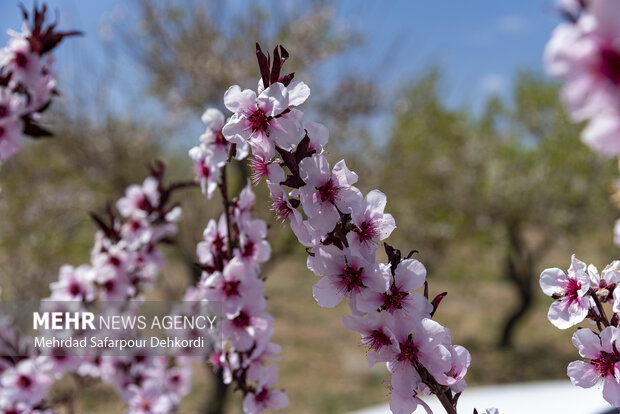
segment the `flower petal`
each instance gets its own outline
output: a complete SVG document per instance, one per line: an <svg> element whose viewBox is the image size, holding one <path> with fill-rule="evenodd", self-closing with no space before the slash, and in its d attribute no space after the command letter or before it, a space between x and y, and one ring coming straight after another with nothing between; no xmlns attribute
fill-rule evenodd
<svg viewBox="0 0 620 414"><path fill-rule="evenodd" d="M567 279L566 275L561 269L557 268L548 268L543 271L540 276L540 285L543 293L549 296L556 294L562 293L564 289L563 286Z"/></svg>
<svg viewBox="0 0 620 414"><path fill-rule="evenodd" d="M224 96L224 104L228 110L234 113L242 112L245 113L251 113L255 109L256 101L256 96L255 92L249 89L242 90L238 85L232 85L226 92Z"/></svg>
<svg viewBox="0 0 620 414"><path fill-rule="evenodd" d="M580 355L584 358L594 359L598 357L602 349L601 346L601 340L591 329L583 328L585 329L580 329L575 332L572 337L572 342L574 346L578 349Z"/></svg>
<svg viewBox="0 0 620 414"><path fill-rule="evenodd" d="M343 296L333 284L329 277L322 277L313 287L313 296L319 305L319 306L323 307L332 308L339 304L342 300Z"/></svg>
<svg viewBox="0 0 620 414"><path fill-rule="evenodd" d="M293 106L297 106L303 104L307 99L310 95L310 89L304 82L300 81L293 81L287 87L288 91L289 105Z"/></svg>

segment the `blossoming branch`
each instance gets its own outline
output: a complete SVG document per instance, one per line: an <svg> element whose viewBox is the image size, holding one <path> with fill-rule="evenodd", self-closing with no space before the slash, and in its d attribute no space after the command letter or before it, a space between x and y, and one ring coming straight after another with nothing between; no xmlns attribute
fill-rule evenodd
<svg viewBox="0 0 620 414"><path fill-rule="evenodd" d="M56 80L52 70L54 62L52 52L65 37L79 35L78 31L60 32L56 30L57 22L51 23L46 22L47 7L44 3L40 8L34 7L32 16L22 7L24 22L21 32L9 31L10 39L8 45L0 51L0 162L12 157L22 146L24 137L39 138L51 136L51 132L39 124L40 115L48 109L52 102L53 97L59 94L56 88Z"/></svg>
<svg viewBox="0 0 620 414"><path fill-rule="evenodd" d="M264 291L264 280L260 272L260 264L268 260L271 253L270 244L266 241L267 225L263 220L252 218L251 213L256 199L249 183L236 198L229 198L227 184L227 162L230 154L240 161L248 155L247 145L236 148L223 138L222 129L225 123L225 117L218 109L207 109L202 118L207 129L200 139L200 145L189 150L194 163L198 181L209 199L217 188L223 201L224 211L218 221L211 219L203 232L203 240L197 245L198 265L202 271L202 277L197 286L189 289L184 298L192 301L205 300L221 302L223 307L222 341L217 343L215 351L208 358L214 370L222 374L225 384L233 382L244 395L243 407L246 414L259 414L265 409L281 410L288 406L288 398L283 391L274 388L278 375L278 365L264 365L271 360L279 359L280 346L270 341L273 334L273 317L266 312L267 303Z"/></svg>
<svg viewBox="0 0 620 414"><path fill-rule="evenodd" d="M233 114L222 129L223 136L236 147L243 148L249 145L251 152L252 177L255 184L266 178L276 216L289 225L301 244L308 247L308 268L321 278L313 289L315 299L322 307L334 307L344 299L348 302L352 315L343 318L343 327L361 334L363 344L368 347L367 359L370 365L384 361L392 375L390 387L392 396L390 405L393 413L411 413L419 406L431 410L418 396L436 394L447 413L456 413L458 398L466 385L464 378L470 362L469 352L461 346L451 345L450 331L432 319L445 293L429 301L425 267L413 257L415 250L406 255L384 243L388 263L377 263L376 253L382 240L386 239L396 227L393 217L385 212L386 196L377 189L364 195L354 186L359 176L348 169L343 159L331 169L323 151L330 132L321 124L303 121L304 113L297 108L310 96L310 89L304 82L294 80L294 73L283 75L281 68L290 55L282 46L275 48L272 61L257 45L256 51L261 75L257 91L231 86L224 96L224 104Z"/></svg>
<svg viewBox="0 0 620 414"><path fill-rule="evenodd" d="M105 217L93 214L93 218L100 228L96 235L90 264L75 267L68 265L61 267L58 280L50 285L52 305L63 307L65 303L79 304L81 309L96 301L114 301L121 307L140 298L151 287L165 261L158 246L171 240L177 230L176 222L181 218L180 206L171 203L171 194L192 183L164 183L165 168L161 162L151 166L151 174L142 185L131 185L124 196L116 204L118 214L109 206ZM158 407L159 412L174 412L183 396L189 392L189 379L191 372L184 359L171 359L165 356L149 356L137 348L132 356L71 356L62 349L56 349L52 356L41 355L33 349L27 347L20 358L3 358L0 367L0 410L38 414L49 413L57 405L74 403L71 399L58 401L49 399L48 393L54 381L70 373L82 383L98 378L114 386L118 393L129 405L129 412L139 412L147 407ZM15 355L24 340L10 330L3 330L0 355ZM116 335L131 335L131 330L121 330Z"/></svg>
<svg viewBox="0 0 620 414"><path fill-rule="evenodd" d="M566 21L555 29L545 51L545 60L549 72L563 81L562 97L566 108L572 119L577 122L586 121L587 125L582 133L582 140L595 151L603 155L617 157L620 153L620 4L612 0L564 0L560 2L561 12ZM613 406L620 406L620 354L618 350L620 337L620 299L616 288L620 278L620 262L615 261L605 267L601 274L594 265L587 266L573 255L567 273L558 268L545 269L540 276L540 286L544 293L554 299L547 314L552 325L565 330L588 318L597 329L581 328L574 333L572 341L583 360L573 362L568 366L567 373L574 385L587 388L603 382L603 398ZM620 219L615 224L615 244L620 246Z"/></svg>
<svg viewBox="0 0 620 414"><path fill-rule="evenodd" d="M572 342L584 360L572 362L568 366L567 373L573 384L586 389L603 382L603 397L614 407L620 406L620 350L620 330L618 326L620 319L620 298L617 287L620 277L620 261L615 261L605 267L601 273L592 263L588 266L573 255L571 259L571 264L567 272L557 268L544 269L540 277L540 286L544 293L554 299L548 313L548 318L553 325L561 329L567 329L588 319L596 326L596 332L589 328L577 329L572 338ZM611 318L609 318L605 309L611 305Z"/></svg>

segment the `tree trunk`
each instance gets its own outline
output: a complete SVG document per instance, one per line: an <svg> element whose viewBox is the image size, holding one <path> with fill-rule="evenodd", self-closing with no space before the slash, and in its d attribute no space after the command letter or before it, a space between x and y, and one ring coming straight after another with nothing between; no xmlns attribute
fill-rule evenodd
<svg viewBox="0 0 620 414"><path fill-rule="evenodd" d="M207 375L211 377L209 390L206 394L206 399L204 409L204 414L223 414L228 394L228 385L224 383L221 371L219 373L215 373L209 363L205 361L205 367L207 371ZM191 259L192 256L183 251L182 252L186 258L185 263L188 267L192 282L193 285L197 285L201 277L202 271L196 267Z"/></svg>
<svg viewBox="0 0 620 414"><path fill-rule="evenodd" d="M226 405L228 385L223 382L222 374L213 372L212 367L207 365L207 369L212 378L212 385L209 390L204 412L206 414L223 414L225 406Z"/></svg>
<svg viewBox="0 0 620 414"><path fill-rule="evenodd" d="M531 308L533 295L534 262L532 253L530 253L525 241L522 239L521 226L517 221L509 224L507 229L508 241L508 249L506 261L506 275L513 284L518 295L519 303L512 313L505 320L499 343L499 347L508 348L512 346L515 329L518 324Z"/></svg>

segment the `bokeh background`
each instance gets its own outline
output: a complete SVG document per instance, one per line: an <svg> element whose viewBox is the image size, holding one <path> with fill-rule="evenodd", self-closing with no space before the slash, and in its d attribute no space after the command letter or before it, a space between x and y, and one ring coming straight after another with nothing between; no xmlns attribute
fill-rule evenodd
<svg viewBox="0 0 620 414"><path fill-rule="evenodd" d="M538 289L538 275L546 266L568 267L570 253L602 267L618 254L612 243L612 223L618 214L612 197L616 169L611 161L596 157L578 139L581 126L570 124L558 99L558 85L544 74L541 57L547 38L560 19L552 0L504 2L489 0L431 2L411 1L336 1L148 0L83 2L76 0L49 0L62 29L83 29L85 36L65 42L56 54L61 97L44 120L57 135L50 141L34 142L3 166L0 176L0 283L3 299L35 299L45 297L60 265L87 263L95 229L87 212L99 211L146 175L146 164L157 158L167 161L173 178L189 179L193 173L187 153L203 131L199 117L208 105L222 108L222 95L231 83L254 89L258 78L254 42L270 50L279 42L292 54L286 66L311 87L312 95L303 108L308 118L330 126L330 162L343 158L360 176L359 187L365 192L378 187L389 196L387 211L395 216L398 227L389 240L403 250L418 249L418 258L427 266L431 295L449 291L435 318L452 329L453 342L467 347L473 355L467 383L474 385L566 378L566 364L577 357L568 333L552 328L546 317L549 301ZM283 346L280 384L292 397L288 413L341 413L388 400L387 375L382 365L369 369L356 335L340 328L340 317L348 312L344 305L330 310L317 307L310 289L317 279L305 266L306 252L270 214L264 186L258 186L257 214L269 222L274 257L264 266L270 312L276 317L274 340ZM184 220L177 244L168 248L169 263L150 299L179 299L187 286L195 281L195 247L209 218L220 214L220 200L209 201L197 192L183 194ZM206 368L197 367L192 391L181 412L213 413L214 379ZM95 385L81 400L78 412L107 413L124 410L111 389ZM19 29L21 18L16 1L0 2L0 27ZM240 396L228 389L224 413L241 413ZM236 168L232 191L240 189L247 177L245 164Z"/></svg>

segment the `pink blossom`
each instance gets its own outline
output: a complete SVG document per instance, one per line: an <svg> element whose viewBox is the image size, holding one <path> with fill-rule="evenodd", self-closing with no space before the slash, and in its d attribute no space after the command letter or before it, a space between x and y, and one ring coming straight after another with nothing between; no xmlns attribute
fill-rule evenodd
<svg viewBox="0 0 620 414"><path fill-rule="evenodd" d="M129 405L128 414L168 414L174 411L176 404L170 395L163 393L159 387L153 385L144 387L140 387L132 384L129 388L133 395L129 400Z"/></svg>
<svg viewBox="0 0 620 414"><path fill-rule="evenodd" d="M219 258L222 253L227 251L227 231L226 216L222 214L218 222L212 219L209 222L203 233L204 241L197 243L197 253L200 263L216 268L220 269L221 263L218 262Z"/></svg>
<svg viewBox="0 0 620 414"><path fill-rule="evenodd" d="M287 87L289 106L298 106L303 104L307 99L310 95L310 89L303 81L291 81ZM265 90L264 85L262 78L258 80L257 91L260 95Z"/></svg>
<svg viewBox="0 0 620 414"><path fill-rule="evenodd" d="M590 264L587 269L589 274L592 288L599 299L603 303L610 301L613 301L614 312L620 308L615 300L613 300L616 290L617 283L620 282L620 261L616 260L605 267L600 275L597 268L594 265ZM595 302L592 298L590 305L592 308L596 308Z"/></svg>
<svg viewBox="0 0 620 414"><path fill-rule="evenodd" d="M573 384L585 388L595 386L599 381L603 381L603 396L612 406L620 406L620 354L618 350L618 342L620 338L620 329L611 326L606 328L598 335L588 329L580 329L574 333L572 341L585 361L573 361L568 366L567 373Z"/></svg>
<svg viewBox="0 0 620 414"><path fill-rule="evenodd" d="M42 370L48 373L56 380L61 379L66 372L77 372L82 364L85 362L83 357L71 354L72 351L61 348L50 349L49 356L41 356L37 357L37 361L38 361Z"/></svg>
<svg viewBox="0 0 620 414"><path fill-rule="evenodd" d="M560 329L566 329L582 321L587 316L589 305L589 298L585 295L590 287L590 279L586 273L586 264L580 261L573 255L571 259L571 265L566 275L560 268L550 268L543 271L540 277L540 284L541 288L545 294L555 299L550 308L548 314L549 321Z"/></svg>
<svg viewBox="0 0 620 414"><path fill-rule="evenodd" d="M231 315L227 315L222 327L222 332L224 337L230 340L235 349L239 351L248 351L252 346L257 337L265 335L271 331L273 322L273 318L268 314L264 312L265 308L265 302L263 297L251 296L244 296L238 311Z"/></svg>
<svg viewBox="0 0 620 414"><path fill-rule="evenodd" d="M263 365L271 360L279 360L282 347L278 343L270 342L271 338L265 335L257 338L257 340L255 343L255 347L253 351L245 362L245 365L248 366L251 364L259 364Z"/></svg>
<svg viewBox="0 0 620 414"><path fill-rule="evenodd" d="M314 297L320 306L332 308L337 305L345 296L349 301L350 307L354 313L360 313L358 301L358 297L364 290L369 289L375 291L386 290L389 282L382 265L370 262L345 250L341 250L333 245L323 245L314 247L307 261L308 267L318 276L323 276L313 288Z"/></svg>
<svg viewBox="0 0 620 414"><path fill-rule="evenodd" d="M117 208L123 217L142 217L149 214L151 211L159 205L159 193L158 189L159 183L154 177L147 177L141 186L137 185L132 185L127 188L125 197L122 198L117 201Z"/></svg>
<svg viewBox="0 0 620 414"><path fill-rule="evenodd" d="M276 82L268 87L257 96L255 92L248 90L242 90L236 85L229 88L224 97L224 104L233 114L224 127L222 131L225 137L231 142L241 145L248 142L255 153L261 156L266 160L270 160L275 153L275 146L288 150L293 148L301 139L301 126L297 118L286 112L290 105L294 106L303 103L309 94L302 99L298 96L289 101L289 90L282 83Z"/></svg>
<svg viewBox="0 0 620 414"><path fill-rule="evenodd" d="M348 169L344 160L338 162L330 173L328 162L323 155L316 154L302 160L299 165L300 175L306 185L299 189L300 199L308 218L309 224L324 235L333 230L340 217L338 210L343 213L350 212L351 207L360 205L362 200L361 192L352 185L358 181L358 176Z"/></svg>
<svg viewBox="0 0 620 414"><path fill-rule="evenodd" d="M437 377L437 381L441 384L450 386L451 390L456 393L462 392L467 386L464 378L471 362L471 356L467 349L458 345L452 345L451 347L448 341L447 347L451 355L451 365L450 369Z"/></svg>
<svg viewBox="0 0 620 414"><path fill-rule="evenodd" d="M620 48L618 44L620 37L620 10L617 2L613 0L596 0L588 3L587 9L579 14L576 22L564 23L555 29L545 51L545 58L549 72L566 82L561 93L570 115L577 121L591 119L583 134L583 140L595 150L603 154L616 155L620 154L620 145L617 138L619 130L618 115L620 108Z"/></svg>
<svg viewBox="0 0 620 414"><path fill-rule="evenodd" d="M284 222L288 220L290 227L300 243L305 246L310 247L315 245L319 235L313 228L311 228L308 222L304 220L302 215L293 204L294 202L297 207L300 203L298 199L291 199L282 186L268 181L268 186L272 201L272 209L278 219Z"/></svg>
<svg viewBox="0 0 620 414"><path fill-rule="evenodd" d="M382 290L370 289L363 292L360 302L360 309L366 313L379 308L393 314L397 314L400 317L418 319L429 317L432 310L432 306L424 296L417 292L409 293L422 287L426 277L426 270L420 261L413 259L407 259L400 262L395 269L393 277L390 277L388 266L384 267L384 272L387 272L389 281L387 289Z"/></svg>
<svg viewBox="0 0 620 414"><path fill-rule="evenodd" d="M325 145L327 144L329 137L329 132L328 128L323 125L319 123L313 122L307 122L304 126L305 129L309 138L308 152L312 153L321 154Z"/></svg>
<svg viewBox="0 0 620 414"><path fill-rule="evenodd" d="M88 302L94 300L95 292L94 285L96 274L92 267L85 265L74 268L73 266L65 265L60 268L59 275L59 280L50 284L50 288L52 292L51 299L61 301L70 301L74 300Z"/></svg>
<svg viewBox="0 0 620 414"><path fill-rule="evenodd" d="M4 371L0 377L0 386L1 384L0 394L9 395L16 400L24 402L32 406L36 405L41 401L52 384L52 379L46 372L40 369L39 363L31 359L26 359L21 361L13 368Z"/></svg>
<svg viewBox="0 0 620 414"><path fill-rule="evenodd" d="M600 113L593 117L583 131L582 136L583 141L591 148L598 153L609 155L616 155L620 154L620 141L618 138L620 135L620 113L614 110L609 110Z"/></svg>
<svg viewBox="0 0 620 414"><path fill-rule="evenodd" d="M251 212L256 200L256 197L249 182L246 185L239 194L235 211L235 217L237 221L241 222L250 219Z"/></svg>
<svg viewBox="0 0 620 414"><path fill-rule="evenodd" d="M445 336L449 334L445 328L431 319L422 319L421 321L396 323L394 327L395 345L397 349L395 357L388 364L389 368L392 373L392 389L402 395L414 395L421 381L417 366L421 365L432 375L440 378L451 369L451 352L443 345Z"/></svg>
<svg viewBox="0 0 620 414"><path fill-rule="evenodd" d="M267 228L266 224L263 220L255 219L241 221L239 228L240 233L239 242L240 244L239 255L243 260L247 262L262 263L268 260L271 254L271 249L269 244L265 239L267 232Z"/></svg>
<svg viewBox="0 0 620 414"><path fill-rule="evenodd" d="M7 87L0 86L0 119L12 117L17 119L25 111L24 108L26 104L26 100L24 96L15 93Z"/></svg>
<svg viewBox="0 0 620 414"><path fill-rule="evenodd" d="M196 176L200 184L203 194L206 194L210 198L211 198L217 186L220 175L220 170L218 158L215 156L214 152L207 148L199 147L193 147L189 153L190 158L193 159Z"/></svg>
<svg viewBox="0 0 620 414"><path fill-rule="evenodd" d="M121 301L126 300L128 296L132 296L132 289L128 275L121 273L115 272L110 268L101 268L97 275L97 282L100 288L101 299L105 301Z"/></svg>
<svg viewBox="0 0 620 414"><path fill-rule="evenodd" d="M192 371L190 367L185 366L181 367L175 367L167 370L165 375L165 379L166 389L175 394L179 396L185 396L190 392L191 388L191 381Z"/></svg>
<svg viewBox="0 0 620 414"><path fill-rule="evenodd" d="M277 382L278 374L277 367L273 365L265 367L263 366L252 366L248 373L248 379L257 383L256 388L253 392L247 394L244 399L243 404L244 413L249 414L260 414L264 409L280 410L285 408L289 402L288 397L281 391L272 389L273 385Z"/></svg>
<svg viewBox="0 0 620 414"><path fill-rule="evenodd" d="M234 86L226 92L225 105L234 114L223 129L224 137L236 144L249 143L252 150L252 179L256 184L266 177L276 217L289 224L301 243L309 247L308 267L322 279L312 288L319 306L333 307L346 298L353 315L343 319L343 326L361 333L363 343L369 346L368 363L387 361L392 375L392 411L398 413L411 413L419 404L430 413L430 408L416 397L421 393L438 392L433 386L441 383L459 391L465 387L464 376L471 360L465 348L451 345L449 331L429 318L433 307L426 297L414 291L424 286L426 271L420 262L410 259L402 260L399 252L386 246L389 263L376 263L377 243L389 236L395 226L392 216L385 213L386 196L376 190L364 197L354 185L358 178L341 160L332 170L323 154L329 135L326 127L308 122L302 127L303 112L291 107L304 103L310 91L303 83L291 82L292 74L280 78L280 65L289 55L282 47L276 48L273 66L269 69L269 60L257 46L257 54L262 78L257 93ZM266 408L283 408L266 404L271 386L247 384L246 380L267 382L263 358L273 359L279 350L269 340L273 332L270 318L259 301L262 296L238 295L233 288L230 300L239 311L227 314L222 327L225 344L217 352L214 365L222 370L227 381L236 380L245 393L244 412L259 412ZM247 254L247 237L254 241L264 240L263 226L256 226L256 237L246 228L253 223L249 215L239 214L236 204L225 232L239 230L239 241L230 235L231 244L239 246L232 251L233 261L245 255L248 265L256 266L261 257ZM220 242L200 249L207 260L214 263L203 268L220 282L224 277L217 274L231 258L231 252L225 252L225 245ZM300 146L302 131L307 135ZM254 379L253 371L262 372ZM420 375L431 385L423 384ZM277 148L279 158L273 160Z"/></svg>
<svg viewBox="0 0 620 414"><path fill-rule="evenodd" d="M262 156L258 155L252 155L249 160L250 172L251 180L254 185L258 185L262 180L264 178L268 175L268 163Z"/></svg>
<svg viewBox="0 0 620 414"><path fill-rule="evenodd" d="M11 82L21 82L28 87L35 84L42 71L42 65L39 55L31 51L28 39L23 34L13 33L8 44L4 49L0 51L0 66L6 67L8 71L12 73Z"/></svg>
<svg viewBox="0 0 620 414"><path fill-rule="evenodd" d="M242 301L244 297L251 297L254 292L261 292L264 288L264 283L257 278L258 273L254 267L235 257L230 262L225 265L223 272L215 272L207 277L201 282L201 286L206 289L204 295L205 300L222 302L223 312L227 314L236 314L243 305Z"/></svg>
<svg viewBox="0 0 620 414"><path fill-rule="evenodd" d="M214 161L214 165L221 166L226 163L228 156L229 142L224 137L222 133L222 129L226 121L224 114L216 108L208 108L200 118L207 128L204 134L200 136L200 143L211 150Z"/></svg>
<svg viewBox="0 0 620 414"><path fill-rule="evenodd" d="M56 79L52 71L54 60L53 56L47 54L42 66L42 73L34 79L33 83L29 85L30 89L31 99L28 105L25 109L28 112L33 113L33 117L38 117L41 107L51 100L52 94L56 85Z"/></svg>
<svg viewBox="0 0 620 414"><path fill-rule="evenodd" d="M403 395L403 394L396 390L392 390L390 404L389 404L392 414L410 414L417 410L418 405L425 405L423 401L417 397L417 393L407 394ZM432 413L432 411L426 409L427 413Z"/></svg>
<svg viewBox="0 0 620 414"><path fill-rule="evenodd" d="M13 156L23 146L23 138L22 131L23 125L21 120L16 117L6 117L4 118L0 117L0 161L5 160Z"/></svg>
<svg viewBox="0 0 620 414"><path fill-rule="evenodd" d="M137 248L144 243L148 243L151 238L152 232L149 220L145 217L136 216L128 219L121 227L121 234L123 238L131 248Z"/></svg>
<svg viewBox="0 0 620 414"><path fill-rule="evenodd" d="M617 99L619 82L617 66L620 62L620 55L615 45L619 35L618 26L614 21L619 12L613 10L616 6L613 0L598 0L592 3L588 13L584 13L576 23L565 23L556 28L545 51L547 66L552 75L562 78L565 82L563 97L571 115L577 120L582 120L597 114L598 111L610 108L618 108Z"/></svg>
<svg viewBox="0 0 620 414"><path fill-rule="evenodd" d="M386 239L396 227L394 218L389 214L385 214L384 211L387 200L385 194L376 189L367 194L362 203L360 211L352 211L351 221L356 226L355 230L347 234L347 240L352 250L362 256L374 259L377 248L377 241Z"/></svg>
<svg viewBox="0 0 620 414"><path fill-rule="evenodd" d="M122 240L114 244L100 232L96 236L95 246L91 252L91 262L97 273L97 278L106 277L111 274L121 277L126 277L135 266L134 260L136 256L130 253L128 245ZM132 247L138 247L133 244Z"/></svg>
<svg viewBox="0 0 620 414"><path fill-rule="evenodd" d="M387 362L391 360L398 351L395 347L396 340L392 331L392 326L395 321L391 314L387 312L370 312L367 318L355 315L344 316L342 319L342 326L346 329L360 333L362 336L361 342L369 348L366 356L371 367L378 362Z"/></svg>

